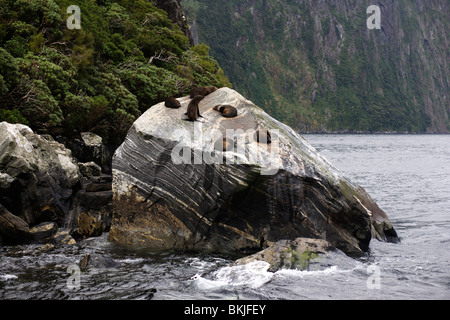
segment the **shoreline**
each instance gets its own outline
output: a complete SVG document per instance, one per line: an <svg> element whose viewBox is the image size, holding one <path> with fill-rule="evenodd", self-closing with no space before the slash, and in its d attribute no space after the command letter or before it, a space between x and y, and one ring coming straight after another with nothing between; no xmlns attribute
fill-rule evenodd
<svg viewBox="0 0 450 320"><path fill-rule="evenodd" d="M422 133L400 132L308 132L298 131L296 132L302 135L313 135L311 134L320 135L429 135L429 136L433 135L437 135L441 136L450 135L450 133Z"/></svg>

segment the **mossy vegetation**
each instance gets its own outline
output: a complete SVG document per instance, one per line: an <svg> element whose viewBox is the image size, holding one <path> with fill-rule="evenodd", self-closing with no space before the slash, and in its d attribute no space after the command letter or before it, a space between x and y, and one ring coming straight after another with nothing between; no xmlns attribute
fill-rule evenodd
<svg viewBox="0 0 450 320"><path fill-rule="evenodd" d="M304 270L308 270L310 263L319 258L319 254L316 253L309 250L299 251L297 247L291 246L290 248L286 248L285 252L281 252L279 259L279 264L272 269L281 269L285 268L290 269Z"/></svg>
<svg viewBox="0 0 450 320"><path fill-rule="evenodd" d="M108 0L96 1L68 0L1 0L0 5L0 120L28 124L36 131L70 136L83 131L92 131L102 136L106 142L116 144L121 142L134 120L151 106L172 95L179 96L187 94L196 85L231 86L223 71L209 53L209 47L203 44L192 47L178 25L171 22L164 11L156 7L152 1ZM69 29L66 23L68 18L67 9L71 4L79 6L81 13L81 29Z"/></svg>

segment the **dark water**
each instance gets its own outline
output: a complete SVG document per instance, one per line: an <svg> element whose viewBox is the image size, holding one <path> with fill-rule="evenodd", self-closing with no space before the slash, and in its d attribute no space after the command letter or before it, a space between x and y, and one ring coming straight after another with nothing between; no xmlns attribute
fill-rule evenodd
<svg viewBox="0 0 450 320"><path fill-rule="evenodd" d="M450 135L305 135L306 139L324 156L351 179L365 188L375 200L388 214L402 240L399 245L372 241L368 256L358 260L336 261L336 265L317 271L297 271L291 270L269 273L265 263L257 263L245 266L230 267L231 257L168 253L157 254L141 250L125 250L109 243L105 236L86 240L72 247L40 253L37 246L0 247L0 299L255 299L450 299ZM119 264L114 267L92 269L79 273L79 287L70 289L70 274L66 271L71 265L78 264L86 253L99 254Z"/></svg>

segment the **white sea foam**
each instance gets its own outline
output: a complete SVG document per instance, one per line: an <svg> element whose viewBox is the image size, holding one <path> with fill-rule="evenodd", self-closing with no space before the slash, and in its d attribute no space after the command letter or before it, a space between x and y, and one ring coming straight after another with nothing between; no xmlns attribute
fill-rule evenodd
<svg viewBox="0 0 450 320"><path fill-rule="evenodd" d="M332 266L322 270L313 270L315 271L307 270L283 269L282 269L276 272L277 276L278 275L290 277L305 277L326 276L333 275L338 273L349 272L352 270L344 270L340 269L339 270L337 266Z"/></svg>
<svg viewBox="0 0 450 320"><path fill-rule="evenodd" d="M237 286L247 286L253 288L258 288L262 286L273 278L274 274L268 271L270 265L265 262L257 261L249 264L237 266L230 266L222 267L207 278L201 275L197 274L191 278L199 289L206 290L212 290L224 287Z"/></svg>
<svg viewBox="0 0 450 320"><path fill-rule="evenodd" d="M143 262L145 260L142 258L134 258L136 259L126 258L128 259L125 259L115 260L122 263L132 264L135 264Z"/></svg>
<svg viewBox="0 0 450 320"><path fill-rule="evenodd" d="M5 275L0 275L0 280L1 280L5 281L18 279L19 278L15 275L7 274L3 274Z"/></svg>

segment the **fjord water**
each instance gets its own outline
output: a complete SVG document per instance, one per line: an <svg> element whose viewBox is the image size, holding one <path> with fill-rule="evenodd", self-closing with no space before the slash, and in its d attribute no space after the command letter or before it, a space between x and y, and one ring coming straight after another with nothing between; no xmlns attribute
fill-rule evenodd
<svg viewBox="0 0 450 320"><path fill-rule="evenodd" d="M46 253L39 251L37 245L0 247L0 299L256 299L450 299L450 135L304 135L306 139L331 163L353 181L365 188L378 204L388 215L401 239L400 244L384 243L372 240L369 254L359 259L342 259L318 271L287 270L270 273L266 263L255 263L244 266L230 266L235 257L196 254L192 253L154 253L138 249L131 250L115 246L107 241L107 234L97 238L87 239L72 247L56 248ZM80 288L70 289L68 267L79 262L87 252L113 260L118 265L82 271L79 276Z"/></svg>

